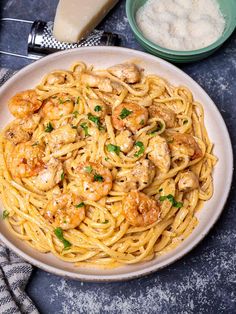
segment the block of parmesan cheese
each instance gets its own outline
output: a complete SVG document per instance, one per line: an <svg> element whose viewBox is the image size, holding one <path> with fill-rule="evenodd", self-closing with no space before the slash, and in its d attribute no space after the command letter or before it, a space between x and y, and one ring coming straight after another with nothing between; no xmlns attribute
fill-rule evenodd
<svg viewBox="0 0 236 314"><path fill-rule="evenodd" d="M71 42L69 43L77 42L88 35L99 23L105 16L109 11L119 0L60 0L56 12L56 17L55 15L53 34L56 39L63 42Z"/></svg>

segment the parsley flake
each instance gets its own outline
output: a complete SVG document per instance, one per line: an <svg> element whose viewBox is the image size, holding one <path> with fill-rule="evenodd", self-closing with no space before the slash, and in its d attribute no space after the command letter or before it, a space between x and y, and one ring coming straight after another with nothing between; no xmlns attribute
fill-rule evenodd
<svg viewBox="0 0 236 314"><path fill-rule="evenodd" d="M144 147L143 142L139 141L135 143L135 147L136 146L140 148L139 151L134 154L135 157L139 157L140 155L144 153L145 148Z"/></svg>
<svg viewBox="0 0 236 314"><path fill-rule="evenodd" d="M61 180L63 181L65 177L65 175L63 171L61 175Z"/></svg>
<svg viewBox="0 0 236 314"><path fill-rule="evenodd" d="M93 170L92 166L90 165L91 166L87 166L83 169L88 173L91 173Z"/></svg>
<svg viewBox="0 0 236 314"><path fill-rule="evenodd" d="M54 128L53 127L50 121L46 126L45 128L45 132L50 133L52 132Z"/></svg>
<svg viewBox="0 0 236 314"><path fill-rule="evenodd" d="M54 233L59 240L63 243L64 247L64 249L69 249L71 247L71 243L67 240L64 238L63 234L63 230L59 227L55 229L54 228Z"/></svg>
<svg viewBox="0 0 236 314"><path fill-rule="evenodd" d="M144 125L145 122L143 118L140 122L140 125Z"/></svg>
<svg viewBox="0 0 236 314"><path fill-rule="evenodd" d="M4 210L2 214L2 219L6 219L9 215L9 212L6 210Z"/></svg>
<svg viewBox="0 0 236 314"><path fill-rule="evenodd" d="M177 202L172 194L168 194L170 195L160 196L159 200L162 201L166 200L167 199L171 202L173 207L180 208L184 205L183 204L182 202Z"/></svg>
<svg viewBox="0 0 236 314"><path fill-rule="evenodd" d="M112 144L108 144L107 147L108 152L115 152L118 156L120 152L120 147Z"/></svg>
<svg viewBox="0 0 236 314"><path fill-rule="evenodd" d="M74 111L73 114L75 118L77 118L79 114L79 112L78 111Z"/></svg>
<svg viewBox="0 0 236 314"><path fill-rule="evenodd" d="M102 111L102 107L98 105L96 106L95 106L94 110L95 112L99 112Z"/></svg>
<svg viewBox="0 0 236 314"><path fill-rule="evenodd" d="M86 205L84 204L86 203L82 202L74 206L77 208L80 208Z"/></svg>
<svg viewBox="0 0 236 314"><path fill-rule="evenodd" d="M106 224L110 221L108 220L103 221L105 222L101 222L102 224Z"/></svg>
<svg viewBox="0 0 236 314"><path fill-rule="evenodd" d="M188 123L188 120L184 120L183 123L184 124Z"/></svg>
<svg viewBox="0 0 236 314"><path fill-rule="evenodd" d="M133 112L125 108L123 108L120 114L121 115L119 115L122 120L124 119L132 113Z"/></svg>
<svg viewBox="0 0 236 314"><path fill-rule="evenodd" d="M89 136L88 129L88 127L86 123L81 123L80 125L83 130L84 130L85 134L85 136Z"/></svg>
<svg viewBox="0 0 236 314"><path fill-rule="evenodd" d="M99 174L95 173L94 177L94 181L101 182L105 181L104 180L104 178Z"/></svg>

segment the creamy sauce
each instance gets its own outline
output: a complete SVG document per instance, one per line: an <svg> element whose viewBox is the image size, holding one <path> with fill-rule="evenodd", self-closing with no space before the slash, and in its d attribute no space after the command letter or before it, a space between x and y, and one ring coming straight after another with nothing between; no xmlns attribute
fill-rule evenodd
<svg viewBox="0 0 236 314"><path fill-rule="evenodd" d="M149 0L137 11L136 18L137 24L144 36L151 41L163 47L175 50L180 50L185 51L190 50L194 50L208 46L214 42L220 37L224 30L225 22L216 0Z"/></svg>

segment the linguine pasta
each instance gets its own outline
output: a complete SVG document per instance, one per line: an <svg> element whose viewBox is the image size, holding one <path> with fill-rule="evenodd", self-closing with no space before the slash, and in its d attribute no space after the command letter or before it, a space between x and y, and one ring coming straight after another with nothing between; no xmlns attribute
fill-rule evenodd
<svg viewBox="0 0 236 314"><path fill-rule="evenodd" d="M204 111L202 105L193 99L191 91L183 86L174 87L164 79L155 75L146 75L133 64L118 65L101 71L79 61L68 70L58 70L46 75L35 89L17 94L9 102L9 109L16 118L2 131L0 139L0 193L4 209L3 215L10 230L16 236L38 251L52 254L64 261L73 263L77 266L116 267L120 265L137 263L149 260L173 249L191 233L198 223L195 213L213 194L212 172L217 160L212 153L213 146L209 139L204 123Z"/></svg>

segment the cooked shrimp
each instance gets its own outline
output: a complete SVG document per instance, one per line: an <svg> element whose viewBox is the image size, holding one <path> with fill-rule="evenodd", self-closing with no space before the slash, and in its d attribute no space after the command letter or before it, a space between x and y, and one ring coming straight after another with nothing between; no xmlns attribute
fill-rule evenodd
<svg viewBox="0 0 236 314"><path fill-rule="evenodd" d="M127 128L133 132L134 133L141 128L146 125L148 118L148 112L146 108L134 103L123 103L119 105L113 110L112 117L113 126L118 130L121 130Z"/></svg>
<svg viewBox="0 0 236 314"><path fill-rule="evenodd" d="M121 131L119 135L116 136L116 142L122 152L127 153L132 149L134 142L134 138L133 140L132 133L128 130L123 130L125 131Z"/></svg>
<svg viewBox="0 0 236 314"><path fill-rule="evenodd" d="M27 117L32 114L36 111L42 106L42 102L37 94L35 90L28 90L18 93L10 99L8 104L10 112L17 118L23 118Z"/></svg>
<svg viewBox="0 0 236 314"><path fill-rule="evenodd" d="M136 190L132 190L124 199L122 204L125 215L127 220L130 224L134 226L141 227L149 225L157 221L160 215L160 208L156 201L145 194Z"/></svg>
<svg viewBox="0 0 236 314"><path fill-rule="evenodd" d="M54 158L51 158L44 166L44 167L36 176L32 177L32 180L34 184L39 190L46 191L50 190L59 183L62 179L63 170L62 163L58 160Z"/></svg>
<svg viewBox="0 0 236 314"><path fill-rule="evenodd" d="M59 120L61 117L72 113L74 109L74 102L72 98L68 95L64 93L60 93L47 99L43 102L42 111L42 116L50 120Z"/></svg>
<svg viewBox="0 0 236 314"><path fill-rule="evenodd" d="M49 85L57 85L64 84L65 82L65 76L61 74L57 73L52 73L48 75L46 83Z"/></svg>
<svg viewBox="0 0 236 314"><path fill-rule="evenodd" d="M111 85L111 80L108 78L101 77L97 75L83 73L81 76L81 82L85 85L92 88L97 88L101 91L111 93L113 90L112 83Z"/></svg>
<svg viewBox="0 0 236 314"><path fill-rule="evenodd" d="M108 72L117 77L123 81L127 83L136 83L140 81L141 77L140 71L136 65L131 63L125 63L123 64L118 64L108 68Z"/></svg>
<svg viewBox="0 0 236 314"><path fill-rule="evenodd" d="M198 188L199 187L199 183L198 178L195 173L189 170L189 171L184 172L180 174L180 177L178 183L178 187L179 191L185 192L189 192L193 190Z"/></svg>
<svg viewBox="0 0 236 314"><path fill-rule="evenodd" d="M91 200L96 201L107 195L110 191L112 187L112 175L109 169L103 166L102 164L93 162L85 162L81 164L76 168L76 172L80 175L81 185L82 183L82 189L81 193L84 198Z"/></svg>
<svg viewBox="0 0 236 314"><path fill-rule="evenodd" d="M164 120L165 123L167 128L171 128L175 126L176 115L174 111L170 109L163 105L159 104L157 105L151 105L148 109L151 118L152 117L158 117Z"/></svg>
<svg viewBox="0 0 236 314"><path fill-rule="evenodd" d="M192 160L202 157L202 152L196 141L192 135L188 134L183 134L177 133L171 136L171 141L169 144L172 156L175 156L181 154L189 156Z"/></svg>
<svg viewBox="0 0 236 314"><path fill-rule="evenodd" d="M156 167L158 167L161 172L166 173L169 171L170 167L171 160L170 157L170 153L168 145L166 141L162 136L157 135L152 138L151 138L149 142L147 152L148 150L148 158L154 163Z"/></svg>
<svg viewBox="0 0 236 314"><path fill-rule="evenodd" d="M107 114L107 107L105 103L102 100L98 99L88 99L87 102L90 109L92 113L93 114L101 118L104 118Z"/></svg>
<svg viewBox="0 0 236 314"><path fill-rule="evenodd" d="M42 159L44 156L44 152L42 146L38 145L32 146L34 144L31 142L27 142L25 143L21 143L14 147L12 154L10 157L9 164L9 168L13 176L16 177L22 178L27 177L31 177L38 174L44 167L44 163Z"/></svg>
<svg viewBox="0 0 236 314"><path fill-rule="evenodd" d="M60 146L71 143L75 142L77 135L77 130L73 129L69 124L62 126L57 129L53 130L52 132L47 135L46 135L44 139L46 144L47 144L51 151L53 151L56 149L60 148Z"/></svg>
<svg viewBox="0 0 236 314"><path fill-rule="evenodd" d="M4 134L6 139L7 139L16 145L16 144L29 141L34 131L38 125L40 120L40 115L38 114L33 114L33 115L23 119L15 119L6 129Z"/></svg>
<svg viewBox="0 0 236 314"><path fill-rule="evenodd" d="M45 219L52 223L55 227L59 227L64 230L73 229L79 226L80 223L84 220L85 216L85 206L78 207L77 205L81 204L82 200L78 197L70 193L68 194L63 194L52 199L46 206L42 213Z"/></svg>

